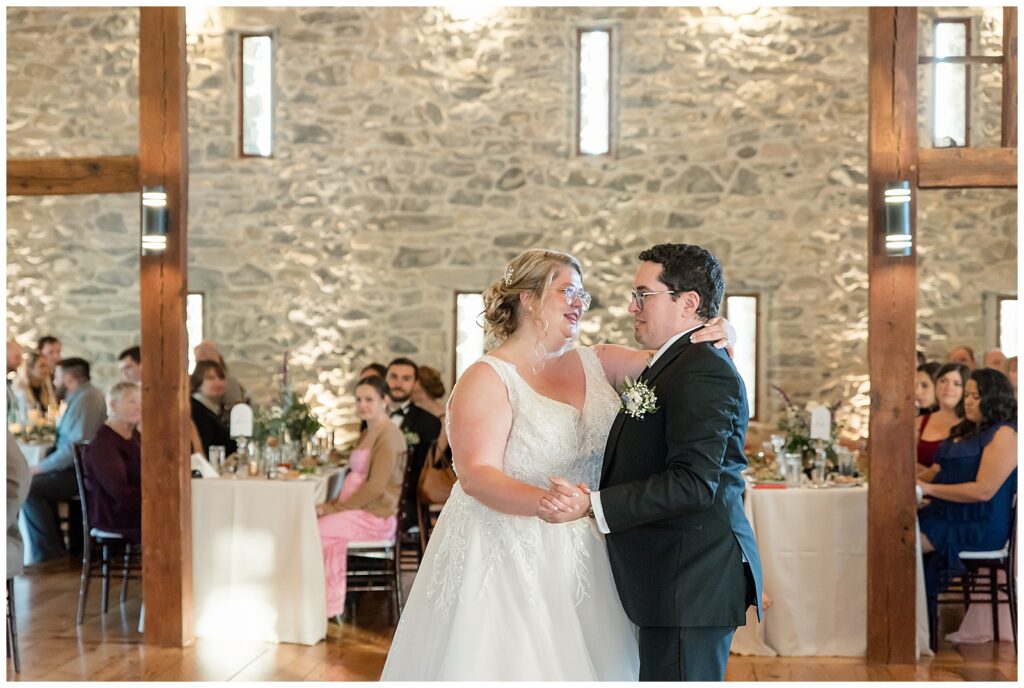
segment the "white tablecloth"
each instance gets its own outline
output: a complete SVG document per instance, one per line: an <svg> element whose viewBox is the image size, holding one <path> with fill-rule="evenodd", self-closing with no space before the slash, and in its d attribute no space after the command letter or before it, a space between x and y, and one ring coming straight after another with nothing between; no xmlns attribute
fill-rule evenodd
<svg viewBox="0 0 1024 688"><path fill-rule="evenodd" d="M768 489L747 489L745 510L755 532L762 564L764 593L772 599L772 607L765 611L763 623L757 625L755 609L749 611L747 625L738 629L731 650L738 654L796 656L865 656L867 642L867 487L822 489L806 488ZM920 550L918 546L917 587L917 641L919 653L929 654L927 618Z"/></svg>
<svg viewBox="0 0 1024 688"><path fill-rule="evenodd" d="M24 442L18 439L17 444L25 458L29 466L33 467L39 464L46 456L49 451L54 445L51 443L41 444Z"/></svg>
<svg viewBox="0 0 1024 688"><path fill-rule="evenodd" d="M327 624L324 569L314 505L327 496L329 480L322 475L310 480L222 479L196 479L192 480L193 562L196 636L314 645L326 636Z"/></svg>

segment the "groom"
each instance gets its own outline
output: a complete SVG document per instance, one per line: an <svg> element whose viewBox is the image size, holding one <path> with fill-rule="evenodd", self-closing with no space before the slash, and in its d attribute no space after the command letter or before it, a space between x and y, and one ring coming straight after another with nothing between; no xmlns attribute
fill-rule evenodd
<svg viewBox="0 0 1024 688"><path fill-rule="evenodd" d="M747 465L743 450L749 412L743 382L727 354L708 343L691 344L689 335L718 313L724 290L722 268L714 256L699 246L663 243L641 253L629 311L634 315L636 340L656 352L638 382L653 391L657 402L629 413L621 411L610 430L599 491L582 497L585 511L607 536L611 565L623 608L639 629L641 681L723 680L732 637L737 626L744 624L747 606L756 605L760 619L761 568L753 532L743 513L744 483L740 473ZM556 488L568 495L573 487L558 478Z"/></svg>

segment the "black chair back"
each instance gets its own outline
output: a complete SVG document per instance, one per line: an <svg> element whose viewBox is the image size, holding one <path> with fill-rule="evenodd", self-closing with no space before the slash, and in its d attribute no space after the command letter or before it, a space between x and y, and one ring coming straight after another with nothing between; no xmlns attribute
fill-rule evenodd
<svg viewBox="0 0 1024 688"><path fill-rule="evenodd" d="M85 450L88 445L87 441L74 443L72 452L76 478L80 500L83 531L83 536L88 537L91 530L89 519L89 511L87 505L87 494L85 486L83 462Z"/></svg>

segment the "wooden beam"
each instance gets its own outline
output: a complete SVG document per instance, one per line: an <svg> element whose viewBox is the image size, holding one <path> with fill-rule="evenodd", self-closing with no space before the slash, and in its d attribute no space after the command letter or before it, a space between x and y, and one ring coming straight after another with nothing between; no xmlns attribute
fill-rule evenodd
<svg viewBox="0 0 1024 688"><path fill-rule="evenodd" d="M1017 85L1018 71L1017 61L1018 53L1017 7L1005 7L1003 14L1003 62L1002 85L1002 130L1001 145L1005 148L1017 148L1017 113L1018 89Z"/></svg>
<svg viewBox="0 0 1024 688"><path fill-rule="evenodd" d="M923 148L918 153L918 183L921 188L953 188L990 187L1013 188L1017 186L1017 148Z"/></svg>
<svg viewBox="0 0 1024 688"><path fill-rule="evenodd" d="M870 431L869 447L871 483L868 498L868 617L867 660L872 663L911 664L915 662L915 535L916 527L913 381L916 367L916 256L893 258L885 254L883 193L886 182L909 180L912 191L911 232L916 235L916 183L917 143L916 116L917 40L917 8L869 8L869 128L868 151L869 219L869 291L868 360L871 385Z"/></svg>
<svg viewBox="0 0 1024 688"><path fill-rule="evenodd" d="M1003 64L1004 60L1003 55L971 55L969 56L950 56L946 57L920 56L918 59L918 65L935 64L958 64L962 65L981 64Z"/></svg>
<svg viewBox="0 0 1024 688"><path fill-rule="evenodd" d="M141 256L141 340L143 375L142 489L143 493L143 590L146 613L144 640L147 644L182 647L193 640L193 627L190 447L190 401L186 386L187 362L185 307L187 288L187 193L188 185L185 8L145 7L140 9L139 47L140 147L140 179L143 187L162 186L167 193L168 227L167 248L162 254Z"/></svg>
<svg viewBox="0 0 1024 688"><path fill-rule="evenodd" d="M139 158L135 156L110 156L89 158L61 158L15 159L7 161L7 195L24 195L28 196L117 193L134 193L139 191Z"/></svg>

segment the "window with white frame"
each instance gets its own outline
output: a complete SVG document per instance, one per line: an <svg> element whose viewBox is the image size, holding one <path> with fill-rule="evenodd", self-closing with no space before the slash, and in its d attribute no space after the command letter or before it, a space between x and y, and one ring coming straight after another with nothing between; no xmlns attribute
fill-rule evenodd
<svg viewBox="0 0 1024 688"><path fill-rule="evenodd" d="M970 65L955 58L968 58L971 53L971 20L967 18L942 18L934 21L934 45L932 125L933 147L963 147L969 144L969 103Z"/></svg>
<svg viewBox="0 0 1024 688"><path fill-rule="evenodd" d="M482 321L484 306L482 294L475 292L457 292L455 301L454 354L454 378L456 382L464 371L484 354L485 336Z"/></svg>
<svg viewBox="0 0 1024 688"><path fill-rule="evenodd" d="M240 153L242 157L270 157L272 153L273 98L272 81L273 40L270 35L241 34L240 39L240 126L241 148Z"/></svg>
<svg viewBox="0 0 1024 688"><path fill-rule="evenodd" d="M204 292L191 292L187 294L186 309L186 328L188 344L188 370L190 374L194 370L196 363L194 348L204 339Z"/></svg>
<svg viewBox="0 0 1024 688"><path fill-rule="evenodd" d="M998 348L1006 357L1013 357L1018 355L1018 301L1016 297L998 297L997 326Z"/></svg>
<svg viewBox="0 0 1024 688"><path fill-rule="evenodd" d="M760 389L758 377L760 372L759 367L760 323L760 296L754 293L727 294L723 301L722 315L727 318L736 330L737 340L734 349L734 360L737 370L744 381L747 395L750 420L756 419Z"/></svg>
<svg viewBox="0 0 1024 688"><path fill-rule="evenodd" d="M579 29L578 34L577 66L578 70L576 151L581 155L601 156L610 154L612 125L611 116L612 101L611 97L612 29Z"/></svg>

